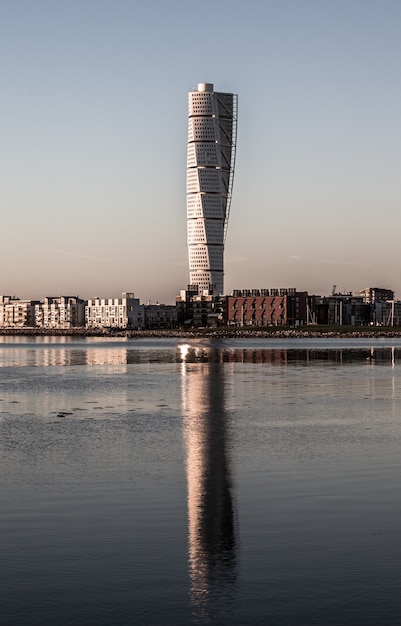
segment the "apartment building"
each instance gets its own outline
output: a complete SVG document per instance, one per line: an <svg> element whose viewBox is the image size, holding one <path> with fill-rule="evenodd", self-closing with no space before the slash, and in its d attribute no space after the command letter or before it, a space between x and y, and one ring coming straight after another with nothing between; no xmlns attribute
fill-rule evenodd
<svg viewBox="0 0 401 626"><path fill-rule="evenodd" d="M365 303L386 302L384 301L394 300L394 291L385 288L371 287L367 287L359 292L359 295L363 298L363 302Z"/></svg>
<svg viewBox="0 0 401 626"><path fill-rule="evenodd" d="M225 296L225 323L229 326L259 326L292 325L308 323L308 312L312 306L307 292L299 292L294 288L281 288L279 289L254 289L234 290L231 296Z"/></svg>
<svg viewBox="0 0 401 626"><path fill-rule="evenodd" d="M10 328L14 327L18 328L34 326L34 310L36 302L29 300L22 300L15 296L10 296L0 295L0 328Z"/></svg>
<svg viewBox="0 0 401 626"><path fill-rule="evenodd" d="M175 305L170 305L155 303L157 304L148 304L144 306L145 316L145 329L170 328L174 328L177 324L177 309Z"/></svg>
<svg viewBox="0 0 401 626"><path fill-rule="evenodd" d="M144 325L145 316L144 305L140 305L139 299L134 297L134 292L124 292L120 298L97 298L89 299L85 308L85 325L89 328L108 328L131 329L141 329Z"/></svg>
<svg viewBox="0 0 401 626"><path fill-rule="evenodd" d="M85 326L85 301L77 296L59 296L57 297L47 297L42 301L35 304L34 309L34 325L41 328L66 329Z"/></svg>
<svg viewBox="0 0 401 626"><path fill-rule="evenodd" d="M177 322L179 326L200 327L211 326L215 326L223 323L224 317L225 296L214 296L207 294L199 295L197 285L188 285L187 290L181 290L180 295L176 297Z"/></svg>

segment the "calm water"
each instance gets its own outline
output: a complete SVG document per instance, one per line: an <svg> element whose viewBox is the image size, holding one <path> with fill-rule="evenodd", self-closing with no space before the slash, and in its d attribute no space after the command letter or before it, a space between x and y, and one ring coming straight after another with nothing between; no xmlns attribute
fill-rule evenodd
<svg viewBox="0 0 401 626"><path fill-rule="evenodd" d="M234 341L124 340L0 337L0 483L1 625L117 625L261 624L266 625L399 625L401 617L401 340L240 340Z"/></svg>

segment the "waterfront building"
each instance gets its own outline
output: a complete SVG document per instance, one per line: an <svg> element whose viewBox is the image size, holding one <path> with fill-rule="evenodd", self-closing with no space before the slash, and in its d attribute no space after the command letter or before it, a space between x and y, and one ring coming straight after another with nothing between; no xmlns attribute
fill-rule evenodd
<svg viewBox="0 0 401 626"><path fill-rule="evenodd" d="M313 298L309 297L307 292L299 292L294 288L282 288L278 289L252 289L234 290L231 296L225 296L225 323L229 326L265 326L302 325L308 323L308 315L314 312Z"/></svg>
<svg viewBox="0 0 401 626"><path fill-rule="evenodd" d="M89 299L85 308L85 323L88 328L108 328L131 329L139 329L143 328L144 322L144 305L141 305L139 299L134 297L134 292L124 292L121 298L104 298L106 299L97 298Z"/></svg>
<svg viewBox="0 0 401 626"><path fill-rule="evenodd" d="M237 94L216 92L212 83L200 83L197 89L192 90L189 94L187 164L187 231L190 283L197 286L199 295L220 295L224 293L224 248L231 202L235 161L237 126Z"/></svg>
<svg viewBox="0 0 401 626"><path fill-rule="evenodd" d="M30 327L34 325L34 313L35 301L27 300L22 300L15 296L10 296L0 295L0 328L17 328Z"/></svg>
<svg viewBox="0 0 401 626"><path fill-rule="evenodd" d="M394 300L394 291L384 288L371 287L367 287L359 292L359 295L363 297L363 302L368 303L380 302L384 302Z"/></svg>
<svg viewBox="0 0 401 626"><path fill-rule="evenodd" d="M170 305L155 303L157 304L148 304L144 306L145 318L145 329L174 328L177 323L177 309L175 305Z"/></svg>
<svg viewBox="0 0 401 626"><path fill-rule="evenodd" d="M188 285L188 290L182 290L176 299L177 317L177 322L179 326L201 327L222 325L224 319L224 312L225 300L224 296L213 296L206 293L199 295L196 286Z"/></svg>
<svg viewBox="0 0 401 626"><path fill-rule="evenodd" d="M361 295L354 295L350 292L345 294L337 293L326 296L316 296L316 320L318 324L325 325L352 325L359 326L370 325L372 318L372 304L365 302Z"/></svg>
<svg viewBox="0 0 401 626"><path fill-rule="evenodd" d="M393 299L385 301L376 301L371 306L372 311L371 318L371 323L375 325L390 326L401 326L401 302Z"/></svg>
<svg viewBox="0 0 401 626"><path fill-rule="evenodd" d="M36 327L54 329L67 329L77 327L84 327L85 323L85 300L81 299L77 296L60 296L58 297L46 297L42 302L37 302L34 306L34 324Z"/></svg>

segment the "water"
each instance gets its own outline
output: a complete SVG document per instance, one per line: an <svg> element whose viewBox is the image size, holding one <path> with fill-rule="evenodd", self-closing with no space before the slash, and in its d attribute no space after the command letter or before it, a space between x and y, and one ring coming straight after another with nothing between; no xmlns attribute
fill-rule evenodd
<svg viewBox="0 0 401 626"><path fill-rule="evenodd" d="M401 417L401 340L125 340L0 337L0 580L1 586L0 621L1 625L119 625L256 624L295 626L318 625L394 625L400 623L401 547Z"/></svg>

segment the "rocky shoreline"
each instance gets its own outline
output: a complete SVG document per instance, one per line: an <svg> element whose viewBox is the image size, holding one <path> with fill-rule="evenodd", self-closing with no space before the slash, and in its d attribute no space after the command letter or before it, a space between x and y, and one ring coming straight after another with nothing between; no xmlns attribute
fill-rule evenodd
<svg viewBox="0 0 401 626"><path fill-rule="evenodd" d="M121 337L133 339L138 338L211 338L225 339L236 338L261 338L266 339L289 338L389 338L401 337L401 328L381 327L362 327L357 329L353 327L329 328L320 327L288 328L282 329L275 327L271 329L242 329L238 328L226 329L201 329L185 330L175 329L145 330L134 330L88 329L84 328L62 329L16 328L0 329L0 336L46 336L101 337L108 338Z"/></svg>

